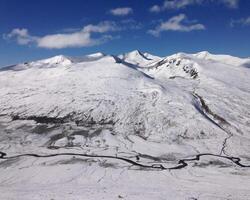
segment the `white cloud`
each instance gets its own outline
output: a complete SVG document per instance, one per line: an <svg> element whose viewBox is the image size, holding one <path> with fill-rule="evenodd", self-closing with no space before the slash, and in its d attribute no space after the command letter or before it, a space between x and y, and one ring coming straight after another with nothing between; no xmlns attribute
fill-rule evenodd
<svg viewBox="0 0 250 200"><path fill-rule="evenodd" d="M158 5L153 5L149 10L151 11L149 12L153 12L157 13L161 11L161 7Z"/></svg>
<svg viewBox="0 0 250 200"><path fill-rule="evenodd" d="M94 25L90 24L86 26L81 30L84 32L90 32L103 33L111 31L115 31L119 29L115 23L110 21L105 21L100 23L96 25Z"/></svg>
<svg viewBox="0 0 250 200"><path fill-rule="evenodd" d="M249 17L243 18L236 20L231 20L231 24L230 24L233 28L235 25L250 26L250 15Z"/></svg>
<svg viewBox="0 0 250 200"><path fill-rule="evenodd" d="M18 44L23 45L24 45L34 42L32 41L36 41L37 38L33 36L30 36L28 30L26 29L21 29L15 28L17 29L13 29L10 33L3 37L7 39L8 38L16 38Z"/></svg>
<svg viewBox="0 0 250 200"><path fill-rule="evenodd" d="M152 12L157 12L155 13L162 11L170 9L179 9L184 8L190 5L199 4L200 4L204 1L202 0L165 0L163 4L161 5L155 5L150 8L151 13Z"/></svg>
<svg viewBox="0 0 250 200"><path fill-rule="evenodd" d="M41 37L35 36L31 36L28 31L27 29L14 29L4 38L9 38L9 39L13 38L16 39L17 43L21 45L35 44L37 46L42 48L57 49L65 48L70 47L84 47L97 45L107 41L108 40L112 39L112 36L108 35L102 35L97 37L93 37L93 33L98 33L100 34L118 30L119 29L116 25L115 23L107 21L100 23L96 25L91 24L84 27L80 30L75 32L69 33L63 33L47 35Z"/></svg>
<svg viewBox="0 0 250 200"><path fill-rule="evenodd" d="M123 8L119 8L111 9L110 12L111 14L117 16L125 16L133 13L133 9L129 7L121 7Z"/></svg>
<svg viewBox="0 0 250 200"><path fill-rule="evenodd" d="M207 3L212 3L223 4L228 7L231 8L238 8L239 2L241 0L165 0L163 4L161 5L153 5L150 9L151 12L156 12L154 13L160 12L165 10L174 9L182 9L188 7L186 6L197 5L201 5Z"/></svg>
<svg viewBox="0 0 250 200"><path fill-rule="evenodd" d="M175 0L171 1L165 1L163 5L164 8L167 9L179 9L184 8L189 5L198 4L199 4L203 1L201 0Z"/></svg>
<svg viewBox="0 0 250 200"><path fill-rule="evenodd" d="M161 22L161 24L154 29L148 31L148 33L149 33L155 36L159 36L160 33L164 31L175 31L184 32L188 32L196 30L204 30L205 28L206 27L202 24L198 24L200 23L195 24L191 23L187 18L185 14L180 14L171 18L165 22Z"/></svg>
<svg viewBox="0 0 250 200"><path fill-rule="evenodd" d="M82 32L78 32L69 34L59 34L47 35L43 37L37 39L37 46L40 47L45 48L49 48L53 49L53 48L57 49L71 47L81 47L92 46L98 43L98 40L95 40L90 37L90 33L80 31Z"/></svg>
<svg viewBox="0 0 250 200"><path fill-rule="evenodd" d="M241 0L220 0L220 2L225 4L227 7L232 8L238 8L239 2Z"/></svg>

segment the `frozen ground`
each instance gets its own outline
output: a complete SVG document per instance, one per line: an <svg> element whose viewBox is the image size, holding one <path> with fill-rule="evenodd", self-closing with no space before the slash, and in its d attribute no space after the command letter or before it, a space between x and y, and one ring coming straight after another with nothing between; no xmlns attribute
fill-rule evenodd
<svg viewBox="0 0 250 200"><path fill-rule="evenodd" d="M77 58L61 56L4 68L0 72L0 158L0 199L89 199L238 199L250 199L250 78L250 60L224 55L214 55L204 52L193 54L180 53L163 58L144 53L134 51L117 57L99 53Z"/></svg>

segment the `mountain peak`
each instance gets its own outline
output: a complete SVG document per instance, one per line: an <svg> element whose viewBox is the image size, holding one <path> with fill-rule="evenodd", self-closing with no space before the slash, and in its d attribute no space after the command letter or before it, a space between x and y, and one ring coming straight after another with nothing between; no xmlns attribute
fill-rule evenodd
<svg viewBox="0 0 250 200"><path fill-rule="evenodd" d="M202 59L208 58L206 57L213 55L207 51L202 51L200 52L199 52L195 54L194 55L199 58L204 58Z"/></svg>
<svg viewBox="0 0 250 200"><path fill-rule="evenodd" d="M142 55L144 54L140 51L138 50L134 50L132 51L127 53L127 54L138 55Z"/></svg>
<svg viewBox="0 0 250 200"><path fill-rule="evenodd" d="M195 56L195 57L200 59L209 60L215 62L219 62L224 64L236 66L242 66L249 65L250 60L246 58L241 58L229 55L223 54L212 54L207 51L203 51L192 55Z"/></svg>
<svg viewBox="0 0 250 200"><path fill-rule="evenodd" d="M59 64L66 65L72 64L72 60L70 59L71 58L63 55L59 55L49 58L36 61L30 63L35 64L41 65L44 64L51 65L55 65Z"/></svg>
<svg viewBox="0 0 250 200"><path fill-rule="evenodd" d="M133 51L123 54L122 54L117 57L127 62L136 65L140 66L140 67L148 65L148 64L160 59L158 56L155 56L148 53L144 53L138 50L133 50Z"/></svg>

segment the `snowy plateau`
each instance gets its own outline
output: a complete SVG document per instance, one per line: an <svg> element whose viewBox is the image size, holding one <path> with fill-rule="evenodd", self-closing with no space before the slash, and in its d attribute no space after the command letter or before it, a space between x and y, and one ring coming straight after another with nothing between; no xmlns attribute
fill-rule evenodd
<svg viewBox="0 0 250 200"><path fill-rule="evenodd" d="M250 200L250 58L240 58L227 55L214 55L207 52L201 52L194 54L179 53L165 57L160 57L136 51L116 56L97 53L80 57L70 57L61 55L46 59L0 68L0 200L86 200L113 199L136 200Z"/></svg>

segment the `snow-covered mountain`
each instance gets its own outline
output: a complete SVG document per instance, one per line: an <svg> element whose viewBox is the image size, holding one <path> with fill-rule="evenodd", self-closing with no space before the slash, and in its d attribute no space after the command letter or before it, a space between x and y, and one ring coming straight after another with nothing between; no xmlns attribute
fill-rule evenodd
<svg viewBox="0 0 250 200"><path fill-rule="evenodd" d="M136 65L140 67L143 67L149 64L159 60L161 59L161 57L155 56L148 53L143 53L137 50L136 50L123 54L122 54L117 57L128 63Z"/></svg>
<svg viewBox="0 0 250 200"><path fill-rule="evenodd" d="M209 60L215 62L219 62L230 65L237 66L241 66L250 67L250 59L248 58L240 58L228 55L218 55L210 54L210 53L206 51L203 51L196 54L192 54L196 57L202 59Z"/></svg>
<svg viewBox="0 0 250 200"><path fill-rule="evenodd" d="M98 53L76 58L61 55L46 59L8 67L0 69L0 145L1 151L13 156L20 155L13 160L7 159L0 163L0 167L6 165L8 174L0 176L0 182L18 188L21 184L46 186L50 182L55 183L54 179L44 176L39 171L52 169L57 171L61 177L57 190L63 186L60 181L69 183L69 187L77 193L81 190L80 183L86 186L87 182L80 180L71 183L72 177L83 176L78 174L83 162L86 175L93 187L99 187L96 182L104 180L105 184L109 186L116 184L118 193L122 187L122 183L130 185L126 178L130 175L132 183L124 193L130 195L132 199L154 199L154 194L149 192L144 195L133 196L132 186L141 189L137 181L144 184L147 192L157 188L160 193L164 184L175 184L172 189L167 189L166 195L173 194L173 198L180 199L184 197L197 198L198 193L215 194L204 199L221 199L224 194L231 195L232 199L247 199L250 195L248 188L250 172L240 168L240 164L244 166L250 165L250 76L249 59L238 58L226 55L213 55L207 52L202 52L195 54L178 53L164 58L137 51L133 51L122 55L116 56ZM132 160L132 164L137 169L133 162L138 164L139 169L145 169L145 165L150 166L148 170L161 169L175 167L183 163L183 159L188 159L203 154L209 154L199 161L190 159L187 171L180 172L186 180L181 181L164 172L168 179L163 179L159 171L143 172L143 177L135 170L120 173L128 167L120 158ZM113 156L113 160L104 157L104 161L96 160L89 160L97 174L91 177L91 168L83 160L65 155L35 161L31 158L22 158L26 154L44 154L48 155L66 152L99 156ZM67 162L69 167L79 171L64 175L65 168ZM107 180L111 175L122 181L112 183ZM221 182L235 181L232 187ZM199 173L200 177L193 178L192 172ZM207 176L204 184L200 182L202 176ZM5 188L1 196L7 195L9 190ZM94 198L87 191L87 199ZM221 184L221 191L217 190L217 184ZM230 157L241 159L238 163ZM17 174L17 167L24 170ZM214 179L214 171L220 180ZM154 186L147 183L150 178ZM66 195L59 198L71 199ZM205 182L211 184L208 189ZM196 180L197 184L189 183ZM12 182L13 178L20 180ZM180 189L183 194L177 194ZM111 195L104 197L112 199ZM223 172L220 168L227 168ZM187 191L193 190L192 194ZM194 190L193 186L199 189Z"/></svg>

